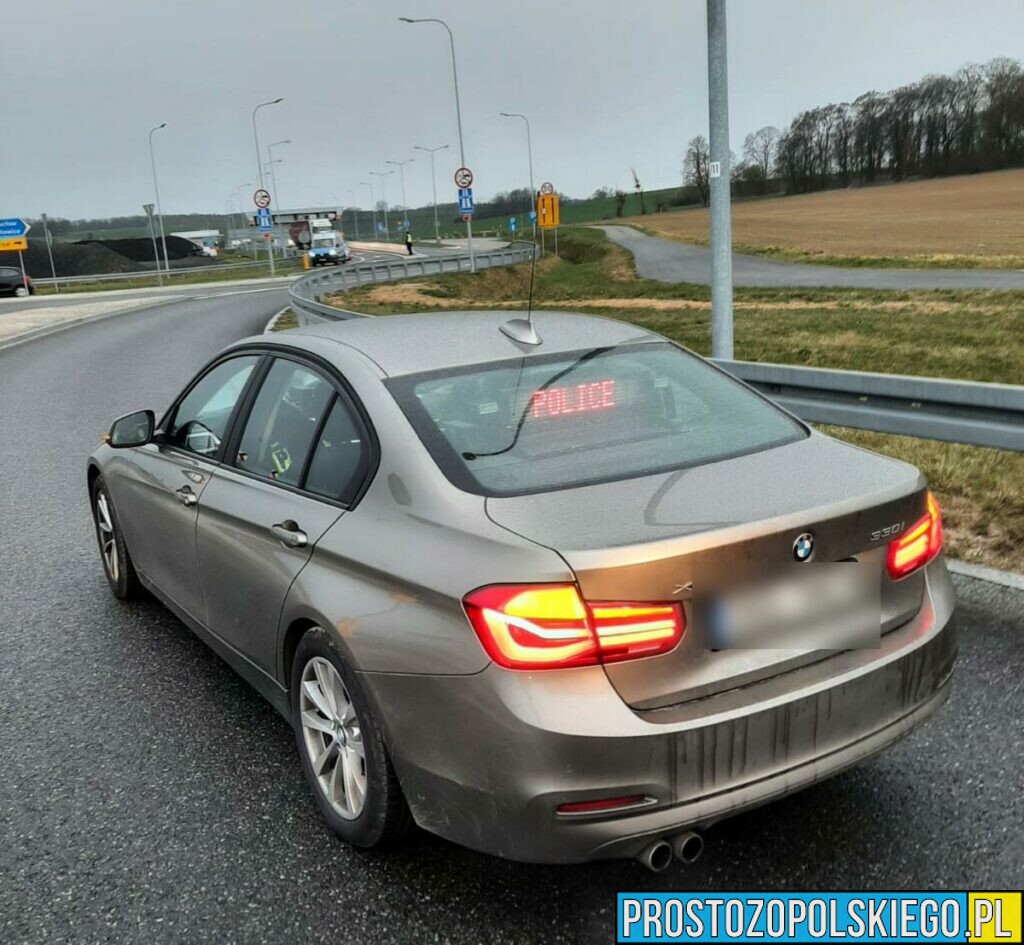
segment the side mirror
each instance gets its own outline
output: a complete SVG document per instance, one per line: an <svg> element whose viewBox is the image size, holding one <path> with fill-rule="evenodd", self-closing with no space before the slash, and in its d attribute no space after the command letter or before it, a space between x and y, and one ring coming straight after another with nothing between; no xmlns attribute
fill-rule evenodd
<svg viewBox="0 0 1024 945"><path fill-rule="evenodd" d="M151 410L142 410L121 417L114 421L106 438L108 445L114 448L126 448L142 446L151 441L153 437L155 425L155 413Z"/></svg>

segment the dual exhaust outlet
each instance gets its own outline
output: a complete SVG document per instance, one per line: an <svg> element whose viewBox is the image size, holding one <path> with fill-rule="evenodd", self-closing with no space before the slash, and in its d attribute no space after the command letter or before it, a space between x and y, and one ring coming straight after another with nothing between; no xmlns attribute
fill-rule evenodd
<svg viewBox="0 0 1024 945"><path fill-rule="evenodd" d="M704 846L703 836L695 831L686 831L671 837L654 840L637 855L636 859L653 872L660 872L668 868L675 858L685 864L692 864L701 856Z"/></svg>

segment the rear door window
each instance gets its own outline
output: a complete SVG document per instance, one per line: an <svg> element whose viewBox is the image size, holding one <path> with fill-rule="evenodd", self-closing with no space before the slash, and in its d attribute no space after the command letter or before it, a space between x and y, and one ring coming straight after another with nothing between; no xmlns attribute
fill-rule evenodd
<svg viewBox="0 0 1024 945"><path fill-rule="evenodd" d="M363 480L369 460L368 446L361 429L349 407L340 397L336 397L319 437L307 474L304 487L309 492L349 504Z"/></svg>
<svg viewBox="0 0 1024 945"><path fill-rule="evenodd" d="M802 425L764 399L694 355L666 342L637 344L548 356L537 356L390 379L388 386L437 464L456 486L477 494L503 496L555 490L595 482L624 479L725 459L803 438L808 434Z"/></svg>

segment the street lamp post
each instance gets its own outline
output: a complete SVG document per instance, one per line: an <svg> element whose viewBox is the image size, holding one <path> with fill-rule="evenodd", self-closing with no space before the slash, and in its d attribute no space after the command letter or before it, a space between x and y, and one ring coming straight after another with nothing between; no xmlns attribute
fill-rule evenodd
<svg viewBox="0 0 1024 945"><path fill-rule="evenodd" d="M161 269L159 252L157 247L156 234L153 216L154 204L144 204L143 208L148 220L154 255L159 286L163 286L163 278Z"/></svg>
<svg viewBox="0 0 1024 945"><path fill-rule="evenodd" d="M263 163L260 151L256 118L257 112L262 108L282 102L284 98L278 97L277 99L257 104L252 111L252 124L257 165L257 175L260 189L264 189ZM273 218L271 213L271 237L268 241L268 254L269 266L271 277L275 274L273 247Z"/></svg>
<svg viewBox="0 0 1024 945"><path fill-rule="evenodd" d="M461 111L454 40L453 33L445 21L435 18L417 18L399 17L400 21L408 23L436 23L444 27L449 37L450 45L458 131L461 167L466 166L461 116ZM466 220L468 250L470 258L471 271L476 272L472 238L472 218Z"/></svg>
<svg viewBox="0 0 1024 945"><path fill-rule="evenodd" d="M435 242L440 246L440 241L438 217L438 209L436 189L436 184L435 161L434 155L437 151L446 149L450 146L448 144L434 148L430 148L419 146L414 146L415 149L430 153L433 202L433 209L435 236Z"/></svg>
<svg viewBox="0 0 1024 945"><path fill-rule="evenodd" d="M272 206L280 211L283 206L280 200L278 189L276 182L276 176L273 165L277 163L282 163L282 159L273 159L273 148L291 143L291 139L283 139L272 143L267 147L268 163L270 167L272 190ZM288 243L288 239L283 239L282 253L283 257L287 257Z"/></svg>
<svg viewBox="0 0 1024 945"><path fill-rule="evenodd" d="M57 280L52 250L52 238L48 226L48 217L46 213L42 213L41 217L44 233L44 239L46 243L53 280L54 290L59 295L59 286Z"/></svg>
<svg viewBox="0 0 1024 945"><path fill-rule="evenodd" d="M348 187L347 192L350 197L351 205L353 216L355 238L357 241L360 239L358 225L358 210L356 204L356 199L354 190Z"/></svg>
<svg viewBox="0 0 1024 945"><path fill-rule="evenodd" d="M390 242L390 235L388 217L388 206L386 196L386 177L394 174L394 171L382 172L376 172L370 171L371 175L379 177L382 190L382 198L385 236L386 242Z"/></svg>
<svg viewBox="0 0 1024 945"><path fill-rule="evenodd" d="M533 215L533 236L535 242L536 240L536 193L534 189L534 182L532 158L532 143L529 119L524 115L519 113L509 113L501 112L500 114L504 117L523 119L526 127L528 151L531 211Z"/></svg>
<svg viewBox="0 0 1024 945"><path fill-rule="evenodd" d="M246 225L246 203L245 199L247 194L251 196L252 184L248 182L239 183L237 192L240 218L244 228ZM252 250L252 254L254 261L258 258L255 235L251 238Z"/></svg>
<svg viewBox="0 0 1024 945"><path fill-rule="evenodd" d="M371 199L371 207L373 231L374 238L376 238L377 230L376 204L372 184L372 182L360 182L360 186L365 186L369 188Z"/></svg>
<svg viewBox="0 0 1024 945"><path fill-rule="evenodd" d="M164 228L155 161L153 145L153 135L155 131L166 127L166 121L150 130L149 135L149 148L155 195L157 213L159 220L159 224L161 240L163 251L165 267L169 275L169 263ZM156 261L159 269L159 260Z"/></svg>
<svg viewBox="0 0 1024 945"><path fill-rule="evenodd" d="M398 166L401 185L400 183L402 195L404 228L406 232L409 232L408 206L404 184L404 164L415 162L415 158L411 158L404 161L399 162L387 160L383 163Z"/></svg>

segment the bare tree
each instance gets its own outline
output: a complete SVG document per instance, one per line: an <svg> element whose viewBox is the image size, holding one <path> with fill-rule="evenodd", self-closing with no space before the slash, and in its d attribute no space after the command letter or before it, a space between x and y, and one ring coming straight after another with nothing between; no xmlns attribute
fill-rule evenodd
<svg viewBox="0 0 1024 945"><path fill-rule="evenodd" d="M709 173L710 151L709 144L705 136L699 135L692 138L689 142L684 156L683 169L684 182L696 187L703 205L707 206L709 197Z"/></svg>
<svg viewBox="0 0 1024 945"><path fill-rule="evenodd" d="M743 162L745 166L744 179L760 180L762 193L766 188L767 182L772 176L774 170L776 151L780 135L779 130L773 126L765 126L746 136L743 147Z"/></svg>

